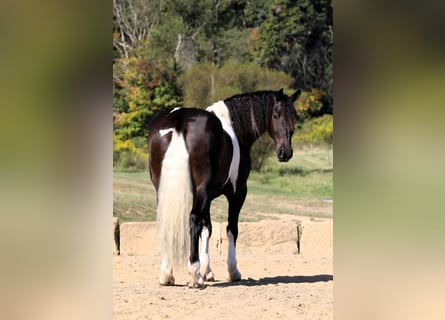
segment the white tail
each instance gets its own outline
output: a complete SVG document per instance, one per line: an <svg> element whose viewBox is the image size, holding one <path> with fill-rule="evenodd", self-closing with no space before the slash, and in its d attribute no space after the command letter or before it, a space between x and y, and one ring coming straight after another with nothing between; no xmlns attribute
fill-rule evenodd
<svg viewBox="0 0 445 320"><path fill-rule="evenodd" d="M164 263L169 266L178 265L184 265L189 252L189 218L193 200L192 187L189 165L189 155L182 135L173 130L171 142L165 154L162 166L160 183L158 191L158 201L157 216L160 229L161 247Z"/></svg>

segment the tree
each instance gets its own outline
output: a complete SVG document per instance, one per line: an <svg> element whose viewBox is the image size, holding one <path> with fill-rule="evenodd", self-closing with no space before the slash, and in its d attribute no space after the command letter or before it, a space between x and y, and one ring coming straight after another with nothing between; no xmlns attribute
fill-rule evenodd
<svg viewBox="0 0 445 320"><path fill-rule="evenodd" d="M179 85L181 86L184 96L184 102L186 106L191 106L203 108L218 100L227 98L235 94L260 90L268 90L288 87L292 81L291 77L282 72L260 67L253 63L242 63L235 61L229 61L220 68L217 68L207 63L199 64L195 65L179 77ZM211 94L212 79L208 77L208 74L214 72L214 95Z"/></svg>
<svg viewBox="0 0 445 320"><path fill-rule="evenodd" d="M161 25L165 29L167 25L161 23L164 10L164 0L113 0L113 47L114 51L113 70L114 85L113 90L114 157L115 165L125 168L146 169L148 156L146 141L148 126L151 119L156 112L164 108L182 106L181 94L176 84L176 76L174 61L171 52L171 38L163 38L158 35L162 30ZM173 30L182 28L177 24Z"/></svg>
<svg viewBox="0 0 445 320"><path fill-rule="evenodd" d="M177 91L170 81L167 81L159 71L158 67L153 65L150 60L134 57L120 59L113 64L114 81L113 94L114 156L114 163L123 167L134 167L138 169L142 169L146 167L146 161L148 157L146 144L146 140L149 122L155 113L163 108L183 106Z"/></svg>
<svg viewBox="0 0 445 320"><path fill-rule="evenodd" d="M332 55L333 33L332 4L331 0L300 0L297 5L291 0L276 0L270 3L268 17L262 26L260 36L260 51L258 57L259 63L268 67L283 71L291 75L294 80L293 87L299 87L306 91L316 88L321 90L325 93L323 103L323 113L332 113L333 96L332 87Z"/></svg>
<svg viewBox="0 0 445 320"><path fill-rule="evenodd" d="M163 0L151 0L147 1L141 0L113 0L113 48L118 51L120 57L128 58L131 55L129 51L132 49L139 47L142 41L146 40L151 30L158 26L163 4Z"/></svg>
<svg viewBox="0 0 445 320"><path fill-rule="evenodd" d="M113 98L115 161L133 167L143 167L147 152L145 139L149 122L157 111L169 107L186 106L205 107L216 101L238 93L259 90L275 90L280 88L299 87L306 91L297 107L300 123L332 111L332 0L256 0L113 0L113 75L114 79Z"/></svg>

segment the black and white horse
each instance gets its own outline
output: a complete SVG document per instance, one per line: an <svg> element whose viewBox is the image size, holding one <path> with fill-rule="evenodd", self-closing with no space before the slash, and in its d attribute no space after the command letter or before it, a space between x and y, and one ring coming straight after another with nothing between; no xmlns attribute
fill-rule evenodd
<svg viewBox="0 0 445 320"><path fill-rule="evenodd" d="M189 286L199 288L204 286L204 280L210 281L214 280L208 253L208 245L212 230L210 214L210 205L212 200L221 195L225 195L229 204L227 235L228 242L227 277L228 281L238 281L242 278L237 266L235 246L238 234L238 217L247 193L247 181L251 167L250 151L253 144L263 133L268 132L276 144L276 154L279 162L287 162L293 155L291 140L294 130L296 115L294 104L302 91L298 90L291 96L285 95L282 89L278 91L261 91L237 95L215 103L205 110L193 108L177 108L165 111L155 118L150 125L148 143L150 158L149 162L150 176L157 193L157 214L160 227L162 259L160 281L160 285L173 285L175 280L173 276L173 266L183 262L188 258ZM198 253L200 235L202 243L201 254Z"/></svg>

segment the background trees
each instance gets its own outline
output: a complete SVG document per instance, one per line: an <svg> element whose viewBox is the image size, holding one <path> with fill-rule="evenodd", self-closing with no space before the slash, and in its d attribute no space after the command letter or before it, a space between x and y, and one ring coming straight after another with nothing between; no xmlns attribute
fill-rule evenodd
<svg viewBox="0 0 445 320"><path fill-rule="evenodd" d="M275 69L283 71L291 75L294 81L292 85L308 91L316 87L324 94L318 98L322 103L323 110L317 114L332 113L332 67L333 21L332 2L328 0L305 0L301 1L285 0L277 0L269 3L269 13L262 26L260 37L260 51L258 57L259 63Z"/></svg>
<svg viewBox="0 0 445 320"><path fill-rule="evenodd" d="M146 143L147 127L150 120L158 110L169 107L186 106L205 107L214 102L237 93L265 89L278 89L283 87L290 93L296 88L302 88L305 92L297 107L300 118L300 126L314 118L333 113L332 78L332 0L144 0L114 0L113 39L114 58L113 63L114 84L113 97L114 132L114 162L116 167L131 169L142 169L146 167L147 152Z"/></svg>

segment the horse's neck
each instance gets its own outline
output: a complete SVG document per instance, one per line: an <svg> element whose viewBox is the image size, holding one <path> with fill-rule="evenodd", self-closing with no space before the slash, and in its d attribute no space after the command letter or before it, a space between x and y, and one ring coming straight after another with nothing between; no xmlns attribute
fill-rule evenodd
<svg viewBox="0 0 445 320"><path fill-rule="evenodd" d="M240 142L247 147L250 148L255 141L263 134L268 131L271 114L271 108L267 107L268 103L265 103L261 105L254 105L238 106L231 108L231 118L234 129Z"/></svg>

